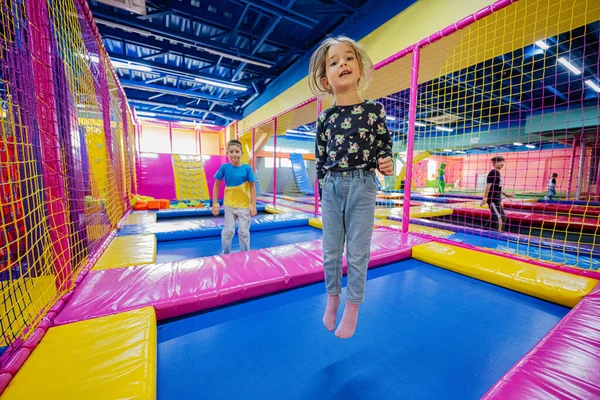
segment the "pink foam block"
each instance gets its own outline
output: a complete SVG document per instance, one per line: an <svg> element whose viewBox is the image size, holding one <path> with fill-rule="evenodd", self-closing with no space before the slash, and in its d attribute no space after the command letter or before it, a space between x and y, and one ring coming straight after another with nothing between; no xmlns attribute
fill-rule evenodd
<svg viewBox="0 0 600 400"><path fill-rule="evenodd" d="M0 374L6 373L14 376L24 363L32 352L26 348L20 348L13 353L11 358L4 364L0 370Z"/></svg>
<svg viewBox="0 0 600 400"><path fill-rule="evenodd" d="M13 376L7 373L0 373L0 395L1 395L8 385L12 379Z"/></svg>
<svg viewBox="0 0 600 400"><path fill-rule="evenodd" d="M126 268L91 271L64 309L55 319L54 324L58 325L111 314L150 305L155 307L158 319L166 319L258 296L323 280L321 240L275 247L241 253L193 259L183 261ZM376 266L410 257L412 245L428 242L427 240L410 235L404 235L379 229L374 232L370 266Z"/></svg>
<svg viewBox="0 0 600 400"><path fill-rule="evenodd" d="M600 284L575 307L526 355L501 378L482 399L596 399L600 397Z"/></svg>
<svg viewBox="0 0 600 400"><path fill-rule="evenodd" d="M30 350L33 351L33 350L41 340L47 331L38 327L29 338L23 342L22 347Z"/></svg>

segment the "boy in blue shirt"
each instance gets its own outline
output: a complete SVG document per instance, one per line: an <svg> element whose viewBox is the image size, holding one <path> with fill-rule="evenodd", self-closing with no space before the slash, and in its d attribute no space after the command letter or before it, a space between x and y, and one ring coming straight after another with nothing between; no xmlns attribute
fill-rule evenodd
<svg viewBox="0 0 600 400"><path fill-rule="evenodd" d="M251 217L256 216L256 200L255 177L252 169L249 165L240 163L243 152L241 143L237 140L230 140L227 145L227 153L230 163L222 164L214 176L215 180L213 188L213 201L212 212L216 217L219 213L219 207L218 198L221 181L225 181L226 187L224 195L224 204L225 224L222 234L222 248L224 254L230 254L232 240L235 233L236 219L238 223L238 233L241 251L248 251L250 247L250 237L249 230Z"/></svg>

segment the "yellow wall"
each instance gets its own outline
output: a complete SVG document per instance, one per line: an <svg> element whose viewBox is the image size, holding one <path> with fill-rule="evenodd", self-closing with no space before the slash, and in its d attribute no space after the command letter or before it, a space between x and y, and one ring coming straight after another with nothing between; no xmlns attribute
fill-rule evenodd
<svg viewBox="0 0 600 400"><path fill-rule="evenodd" d="M202 130L201 135L201 150L203 155L220 155L219 143L220 141L220 135L218 131L213 132L211 131L207 132Z"/></svg>
<svg viewBox="0 0 600 400"><path fill-rule="evenodd" d="M458 1L440 0L420 0L361 40L374 63L381 61L399 51L461 19L493 3L493 0L462 0ZM292 107L312 97L306 77L250 115L239 122L239 128L240 132Z"/></svg>

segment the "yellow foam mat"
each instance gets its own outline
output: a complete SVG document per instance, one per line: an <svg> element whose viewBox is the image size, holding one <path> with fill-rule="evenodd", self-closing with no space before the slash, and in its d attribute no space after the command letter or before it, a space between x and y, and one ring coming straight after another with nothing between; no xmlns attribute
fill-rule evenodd
<svg viewBox="0 0 600 400"><path fill-rule="evenodd" d="M124 223L124 225L141 225L152 224L156 222L157 218L155 212L133 212L135 213L130 213Z"/></svg>
<svg viewBox="0 0 600 400"><path fill-rule="evenodd" d="M432 236L446 238L452 236L455 232L414 224L409 224L409 232L427 234ZM385 226L400 229L402 225L401 221L392 220L384 219L379 219L375 221L375 226Z"/></svg>
<svg viewBox="0 0 600 400"><path fill-rule="evenodd" d="M320 229L322 229L322 221L321 217L316 217L318 218L310 218L308 224L313 227Z"/></svg>
<svg viewBox="0 0 600 400"><path fill-rule="evenodd" d="M265 212L273 214L281 214L289 211L287 210L289 209L285 209L280 206L266 205L264 209L266 211Z"/></svg>
<svg viewBox="0 0 600 400"><path fill-rule="evenodd" d="M297 213L301 211L298 211L298 210L283 206L277 205L276 206L270 205L266 205L264 211L272 214L293 213ZM297 205L301 206L301 203Z"/></svg>
<svg viewBox="0 0 600 400"><path fill-rule="evenodd" d="M465 275L519 292L568 307L573 307L598 284L597 280L567 273L491 254L434 242L412 247L412 257L418 260Z"/></svg>
<svg viewBox="0 0 600 400"><path fill-rule="evenodd" d="M116 268L154 263L156 259L156 252L157 244L155 235L151 234L144 234L142 235L120 236L114 238L114 239L94 266L93 270L98 270Z"/></svg>
<svg viewBox="0 0 600 400"><path fill-rule="evenodd" d="M157 366L156 316L153 306L98 318L50 328L40 343L8 386L3 395L1 400L48 399L85 399L89 400L124 399L155 399Z"/></svg>
<svg viewBox="0 0 600 400"><path fill-rule="evenodd" d="M429 205L425 205L419 206L410 207L410 218L424 218L442 216L447 215L451 215L454 211L451 209L436 207ZM375 215L376 218L385 219L389 216L393 216L402 217L403 213L403 208L382 208L376 210Z"/></svg>

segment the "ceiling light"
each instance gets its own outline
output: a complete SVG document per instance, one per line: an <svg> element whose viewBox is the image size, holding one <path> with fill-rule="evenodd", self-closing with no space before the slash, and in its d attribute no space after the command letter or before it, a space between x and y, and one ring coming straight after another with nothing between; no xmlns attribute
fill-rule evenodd
<svg viewBox="0 0 600 400"><path fill-rule="evenodd" d="M427 124L420 122L415 122L415 126L422 127L426 127L427 125Z"/></svg>
<svg viewBox="0 0 600 400"><path fill-rule="evenodd" d="M151 112L141 111L136 111L136 115L138 116L155 117L156 117L156 114Z"/></svg>
<svg viewBox="0 0 600 400"><path fill-rule="evenodd" d="M386 119L390 121L396 121L396 117L390 116L386 116Z"/></svg>
<svg viewBox="0 0 600 400"><path fill-rule="evenodd" d="M516 146L523 146L523 143L518 142L514 142L513 145Z"/></svg>
<svg viewBox="0 0 600 400"><path fill-rule="evenodd" d="M453 132L453 129L451 128L449 128L441 126L436 126L435 129L439 131L448 132Z"/></svg>
<svg viewBox="0 0 600 400"><path fill-rule="evenodd" d="M537 146L529 144L528 144L524 146L531 149L533 149Z"/></svg>
<svg viewBox="0 0 600 400"><path fill-rule="evenodd" d="M443 149L443 152L451 152L454 150L450 149Z"/></svg>
<svg viewBox="0 0 600 400"><path fill-rule="evenodd" d="M564 57L560 57L558 60L559 64L560 63L567 68L572 72L577 75L580 75L582 71L580 70L572 64L566 59Z"/></svg>
<svg viewBox="0 0 600 400"><path fill-rule="evenodd" d="M143 72L150 72L154 71L150 67L136 64L132 64L128 62L112 61L113 66L116 68L120 68L138 71Z"/></svg>
<svg viewBox="0 0 600 400"><path fill-rule="evenodd" d="M221 82L211 80L202 78L195 78L194 80L197 82L204 83L213 86L229 89L235 90L242 91L244 92L248 90L248 88L238 85Z"/></svg>
<svg viewBox="0 0 600 400"><path fill-rule="evenodd" d="M600 93L600 86L596 83L590 79L586 80L585 79L585 84L597 92Z"/></svg>
<svg viewBox="0 0 600 400"><path fill-rule="evenodd" d="M534 43L539 47L544 50L546 50L550 47L549 46L545 41L541 40L538 41Z"/></svg>

